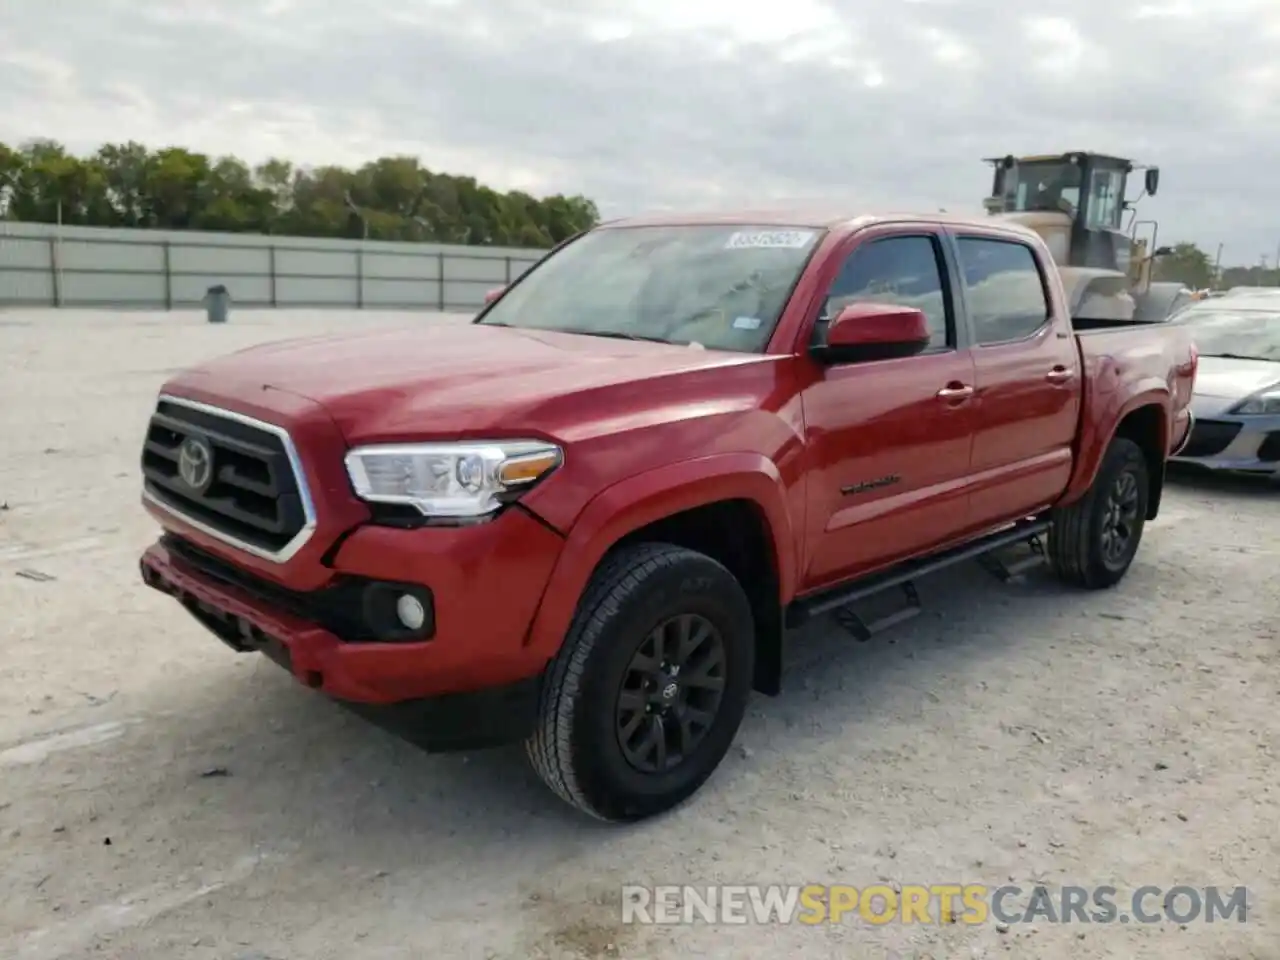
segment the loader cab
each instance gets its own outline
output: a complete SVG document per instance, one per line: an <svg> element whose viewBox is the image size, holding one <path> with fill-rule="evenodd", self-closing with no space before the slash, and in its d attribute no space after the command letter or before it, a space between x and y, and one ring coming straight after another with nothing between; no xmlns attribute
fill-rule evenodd
<svg viewBox="0 0 1280 960"><path fill-rule="evenodd" d="M1135 168L1130 160L1087 152L1073 152L1060 155L1016 158L1011 156L988 159L995 171L987 210L994 214L1012 214L1044 235L1059 265L1130 272L1132 240L1124 231L1123 217L1132 204L1126 202L1127 177ZM1158 185L1158 168L1145 169L1144 194L1154 194Z"/></svg>

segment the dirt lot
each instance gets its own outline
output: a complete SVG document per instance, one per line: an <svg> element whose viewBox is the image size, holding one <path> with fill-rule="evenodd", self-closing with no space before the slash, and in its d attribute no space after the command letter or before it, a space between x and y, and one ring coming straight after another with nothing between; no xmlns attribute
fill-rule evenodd
<svg viewBox="0 0 1280 960"><path fill-rule="evenodd" d="M677 814L631 828L608 828L578 818L532 778L516 749L464 756L428 757L353 718L259 658L234 656L168 600L140 586L135 558L155 529L138 504L138 446L154 392L169 371L200 358L269 339L360 324L422 322L422 317L241 313L223 328L189 315L0 314L0 611L0 959L97 957L155 960L613 957L840 958L1280 958L1279 660L1280 491L1188 477L1176 481L1128 579L1112 593L1080 595L1041 577L1006 587L973 566L923 583L930 612L885 639L858 646L825 622L796 639L785 694L755 701L736 749L705 790ZM919 925L623 926L618 902L623 883L875 883L1115 886L1121 907L1139 885L1249 886L1246 923Z"/></svg>

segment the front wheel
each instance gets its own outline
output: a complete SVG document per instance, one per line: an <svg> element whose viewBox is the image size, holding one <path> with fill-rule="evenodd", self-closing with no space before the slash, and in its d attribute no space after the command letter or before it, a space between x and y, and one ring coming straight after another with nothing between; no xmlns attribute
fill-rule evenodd
<svg viewBox="0 0 1280 960"><path fill-rule="evenodd" d="M1058 576L1068 583L1091 589L1108 588L1122 579L1136 555L1144 528L1149 499L1150 481L1146 457L1138 444L1126 438L1115 438L1108 448L1092 485L1080 500L1054 512L1048 539L1048 556Z"/></svg>
<svg viewBox="0 0 1280 960"><path fill-rule="evenodd" d="M739 582L721 564L708 556L668 544L641 544L620 549L605 559L591 580L561 650L550 665L540 703L537 729L525 746L532 767L555 793L578 809L605 821L634 821L666 811L693 795L720 765L741 723L750 694L754 664L754 626L749 602Z"/></svg>

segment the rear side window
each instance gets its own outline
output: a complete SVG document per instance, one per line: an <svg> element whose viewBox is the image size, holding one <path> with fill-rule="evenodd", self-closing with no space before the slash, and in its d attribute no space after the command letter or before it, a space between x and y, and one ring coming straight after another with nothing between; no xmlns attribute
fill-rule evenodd
<svg viewBox="0 0 1280 960"><path fill-rule="evenodd" d="M1050 310L1043 277L1032 249L1019 242L961 236L958 240L960 264L965 283L967 303L978 344L995 344L1019 340L1034 334L1050 320Z"/></svg>

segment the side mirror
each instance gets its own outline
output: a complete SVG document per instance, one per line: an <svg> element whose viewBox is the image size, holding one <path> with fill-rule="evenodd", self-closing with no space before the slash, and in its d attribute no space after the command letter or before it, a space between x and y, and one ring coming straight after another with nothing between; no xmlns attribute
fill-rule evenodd
<svg viewBox="0 0 1280 960"><path fill-rule="evenodd" d="M1159 178L1159 167L1150 167L1145 170L1144 184L1145 190L1148 195L1153 196L1157 193Z"/></svg>
<svg viewBox="0 0 1280 960"><path fill-rule="evenodd" d="M501 297L506 288L505 286L488 290L484 296L484 305L487 306Z"/></svg>
<svg viewBox="0 0 1280 960"><path fill-rule="evenodd" d="M1160 246L1162 247L1157 247L1151 255L1152 258L1167 256L1172 255L1174 252L1173 248L1168 246Z"/></svg>
<svg viewBox="0 0 1280 960"><path fill-rule="evenodd" d="M825 343L812 348L811 353L819 363L835 364L910 357L923 352L929 346L930 336L927 319L922 311L910 307L890 304L865 302L847 305L829 322Z"/></svg>

